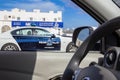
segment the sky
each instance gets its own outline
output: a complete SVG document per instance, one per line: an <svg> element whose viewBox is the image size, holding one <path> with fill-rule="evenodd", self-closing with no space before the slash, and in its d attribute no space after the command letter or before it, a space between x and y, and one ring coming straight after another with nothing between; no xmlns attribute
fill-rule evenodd
<svg viewBox="0 0 120 80"><path fill-rule="evenodd" d="M0 10L10 10L14 8L24 9L28 11L32 11L34 9L40 9L41 12L49 12L51 10L56 12L57 11L62 11L62 18L64 26L64 28L71 28L73 29L77 27L84 26L93 26L97 27L98 25L98 23L91 17L85 12L80 8L72 2L69 0L0 0Z"/></svg>

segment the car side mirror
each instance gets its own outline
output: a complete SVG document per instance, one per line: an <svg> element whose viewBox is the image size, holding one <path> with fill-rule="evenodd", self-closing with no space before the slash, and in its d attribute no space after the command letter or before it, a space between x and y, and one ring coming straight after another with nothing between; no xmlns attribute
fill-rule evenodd
<svg viewBox="0 0 120 80"><path fill-rule="evenodd" d="M92 33L96 28L97 27L85 26L81 26L83 27L76 28L73 33L72 41L74 45L74 46L79 47L86 38L91 34L92 34ZM95 45L95 47L91 50L100 50L100 41L98 41Z"/></svg>
<svg viewBox="0 0 120 80"><path fill-rule="evenodd" d="M81 26L83 27L76 28L73 33L72 41L74 44L74 45L78 47L79 45L80 47L80 42L84 41L94 30L92 27L88 26Z"/></svg>

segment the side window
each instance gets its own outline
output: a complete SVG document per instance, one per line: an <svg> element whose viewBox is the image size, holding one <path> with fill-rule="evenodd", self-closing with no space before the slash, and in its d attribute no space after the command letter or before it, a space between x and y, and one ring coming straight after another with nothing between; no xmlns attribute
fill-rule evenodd
<svg viewBox="0 0 120 80"><path fill-rule="evenodd" d="M32 30L30 29L19 29L21 30L14 31L13 30L12 35L22 36L21 35L23 36L32 35Z"/></svg>
<svg viewBox="0 0 120 80"><path fill-rule="evenodd" d="M20 31L24 34L22 35L32 35L32 30L30 29L24 29Z"/></svg>
<svg viewBox="0 0 120 80"><path fill-rule="evenodd" d="M8 1L9 1L10 4L13 4L13 6L12 5L9 5L5 7L5 5L3 9L1 8L0 13L1 13L1 17L0 17L1 20L0 20L0 26L3 27L6 25L9 26L11 30L10 31L12 31L11 34L16 37L18 37L19 40L19 37L29 38L27 37L28 35L29 37L34 37L34 38L32 38L33 41L38 41L38 39L37 38L39 38L39 40L41 39L39 37L41 37L44 38L45 36L46 39L51 37L51 40L53 40L54 41L53 44L59 45L58 46L55 46L53 45L51 46L51 48L47 46L47 47L45 46L46 51L48 49L48 50L53 49L53 47L56 49L60 49L59 51L66 52L67 49L67 46L69 46L69 43L71 43L72 42L72 36L73 36L73 33L75 29L79 27L82 27L82 26L92 26L92 27L98 27L99 26L99 23L91 17L89 14L88 14L78 6L70 0L17 0L18 3L19 3L19 6L18 5L14 5L14 0L13 3L12 3L12 1L9 1L10 0L6 1L6 5ZM80 44L89 36L89 32L87 30L83 31L79 34L78 40L81 40L81 43L79 42ZM28 49L28 52L29 50L31 51L33 48L37 48L37 49L34 50L40 50L41 51L41 49L38 49L37 47L41 48L38 46L37 47L33 47L35 44L33 44L34 43L29 41L28 42L30 42L30 44L33 44L31 47L32 47L32 48ZM23 6L23 4L28 4L28 6ZM71 44L69 48L75 50L74 47L73 48L71 48ZM42 7L38 5L44 5L44 7ZM8 42L7 39L5 40L7 44ZM36 45L39 45L40 44L40 41ZM37 40L33 40L33 39L37 39ZM20 51L25 50L23 49ZM117 1L117 0L114 0L114 1ZM51 6L48 8L48 6ZM7 29L7 27L4 28ZM58 48L58 46L61 48ZM2 25L1 23L3 23ZM2 32L2 30L0 30ZM60 42L60 44L58 42ZM2 45L0 45L1 47ZM7 36L4 36L7 37ZM26 43L27 43L27 40ZM31 40L31 38L30 39Z"/></svg>
<svg viewBox="0 0 120 80"><path fill-rule="evenodd" d="M49 32L45 30L41 29L36 29L33 31L33 35L35 35L43 37L51 36L52 34Z"/></svg>
<svg viewBox="0 0 120 80"><path fill-rule="evenodd" d="M11 34L15 36L23 35L24 34L20 31L22 30L14 30L16 31L12 31Z"/></svg>
<svg viewBox="0 0 120 80"><path fill-rule="evenodd" d="M17 32L16 30L16 35L22 35L22 33L19 29Z"/></svg>

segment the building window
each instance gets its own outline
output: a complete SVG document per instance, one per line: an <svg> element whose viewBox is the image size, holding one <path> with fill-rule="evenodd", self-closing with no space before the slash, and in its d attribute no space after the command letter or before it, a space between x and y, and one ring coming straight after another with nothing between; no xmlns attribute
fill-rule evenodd
<svg viewBox="0 0 120 80"><path fill-rule="evenodd" d="M12 19L15 19L15 16L12 16Z"/></svg>
<svg viewBox="0 0 120 80"><path fill-rule="evenodd" d="M11 16L8 16L8 18L11 18Z"/></svg>
<svg viewBox="0 0 120 80"><path fill-rule="evenodd" d="M33 17L30 17L31 22L33 19Z"/></svg>
<svg viewBox="0 0 120 80"><path fill-rule="evenodd" d="M43 18L43 22L44 21L47 19Z"/></svg>
<svg viewBox="0 0 120 80"><path fill-rule="evenodd" d="M8 18L6 14L4 17L4 20L7 20Z"/></svg>
<svg viewBox="0 0 120 80"><path fill-rule="evenodd" d="M20 20L20 17L17 17L17 20Z"/></svg>
<svg viewBox="0 0 120 80"><path fill-rule="evenodd" d="M58 20L61 20L60 16L59 18L58 16Z"/></svg>
<svg viewBox="0 0 120 80"><path fill-rule="evenodd" d="M54 18L55 23L57 20L57 18Z"/></svg>

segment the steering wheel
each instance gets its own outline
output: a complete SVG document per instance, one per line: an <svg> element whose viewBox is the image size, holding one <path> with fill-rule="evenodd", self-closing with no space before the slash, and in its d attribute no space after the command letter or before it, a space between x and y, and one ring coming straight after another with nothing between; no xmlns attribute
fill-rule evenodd
<svg viewBox="0 0 120 80"><path fill-rule="evenodd" d="M81 69L79 69L79 66L81 62L87 54L90 49L92 49L92 48L98 40L102 39L101 38L106 36L110 34L120 28L120 17L116 17L118 18L115 18L106 22L103 24L92 33L81 45L75 53L67 66L64 72L62 80L119 80L110 70L102 66L97 65L89 66L85 68Z"/></svg>

